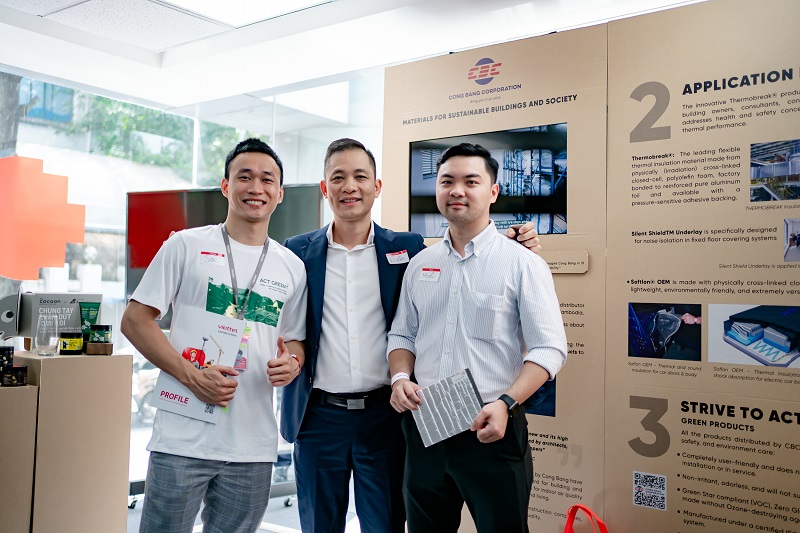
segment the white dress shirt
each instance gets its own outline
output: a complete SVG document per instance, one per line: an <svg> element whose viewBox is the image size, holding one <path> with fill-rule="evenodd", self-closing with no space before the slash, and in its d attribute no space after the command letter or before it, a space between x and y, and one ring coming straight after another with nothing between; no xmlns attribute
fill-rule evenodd
<svg viewBox="0 0 800 533"><path fill-rule="evenodd" d="M400 348L409 350L416 355L414 370L419 386L426 387L465 368L469 368L484 402L494 401L510 387L519 375L525 361L531 361L545 368L552 379L565 363L567 355L566 339L559 305L548 265L543 259L498 232L491 221L489 226L466 245L464 259L452 248L449 231L441 242L422 251L411 260L405 274L399 305L388 338L387 353ZM528 350L523 355L520 334Z"/></svg>
<svg viewBox="0 0 800 533"><path fill-rule="evenodd" d="M374 222L366 244L355 246L351 251L333 241L332 223L327 230L328 244L320 344L313 386L332 393L344 393L368 391L389 384L389 370L386 358L386 321L381 302L377 259L374 242Z"/></svg>

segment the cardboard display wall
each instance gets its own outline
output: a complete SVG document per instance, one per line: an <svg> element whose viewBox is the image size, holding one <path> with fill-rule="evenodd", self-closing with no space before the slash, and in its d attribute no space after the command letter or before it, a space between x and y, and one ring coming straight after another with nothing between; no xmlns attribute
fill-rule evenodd
<svg viewBox="0 0 800 533"><path fill-rule="evenodd" d="M28 499L31 533L47 533L57 531L65 533L83 533L91 531L124 531L127 518L128 473L130 432L130 379L133 359L129 355L97 356L84 355L44 357L28 352L16 352L14 363L28 366L28 381L38 393L38 409L32 419L36 426L35 445L29 449L36 452L31 463L33 479L33 500ZM27 439L11 444L12 448L24 446L28 441L26 434L20 434Z"/></svg>
<svg viewBox="0 0 800 533"><path fill-rule="evenodd" d="M539 182L555 188L557 174L566 181L566 215L554 234L543 235L544 256L553 271L569 343L570 359L553 386L554 412L528 414L535 478L529 506L529 525L533 531L560 533L566 508L579 500L602 514L613 532L800 531L800 357L800 242L800 158L800 3L790 0L717 0L586 28L462 52L386 69L383 162L383 224L396 230L409 230L411 217L432 204L419 193L434 182L418 168L446 140L486 139L505 172L536 157L542 166L518 172L525 195ZM553 152L549 183L545 144L522 148L504 140L508 133L565 130L566 150ZM412 230L443 231L435 219L411 223ZM526 199L525 208L540 209L540 199ZM466 519L462 531L475 530ZM584 521L576 530L591 530Z"/></svg>
<svg viewBox="0 0 800 533"><path fill-rule="evenodd" d="M800 359L796 359L800 324L800 248L788 244L790 220L800 218L800 42L796 24L800 3L780 0L710 2L609 24L609 96L608 193L608 222L607 345L605 509L609 522L622 532L642 527L662 531L799 531L800 525ZM659 343L677 316L686 317L664 347L644 347L641 332L658 312ZM785 352L769 330L793 339Z"/></svg>
<svg viewBox="0 0 800 533"><path fill-rule="evenodd" d="M38 398L38 387L31 385L15 387L0 387L0 407L3 428L0 432L0 469L4 483L0 483L0 520L2 520L2 530L9 533L26 533L30 531L31 515L31 504L33 493L34 460L36 441L36 418Z"/></svg>

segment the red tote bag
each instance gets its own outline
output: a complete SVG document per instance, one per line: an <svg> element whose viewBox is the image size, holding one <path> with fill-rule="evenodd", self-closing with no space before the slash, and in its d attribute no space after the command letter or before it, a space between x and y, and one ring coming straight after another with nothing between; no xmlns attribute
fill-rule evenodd
<svg viewBox="0 0 800 533"><path fill-rule="evenodd" d="M604 522L587 506L577 504L570 507L567 511L567 517L565 527L563 533L574 533L574 523L577 513L581 510L588 515L592 526L592 530L596 532L599 530L602 533L608 533L608 529ZM595 528L595 523L597 524L597 528Z"/></svg>

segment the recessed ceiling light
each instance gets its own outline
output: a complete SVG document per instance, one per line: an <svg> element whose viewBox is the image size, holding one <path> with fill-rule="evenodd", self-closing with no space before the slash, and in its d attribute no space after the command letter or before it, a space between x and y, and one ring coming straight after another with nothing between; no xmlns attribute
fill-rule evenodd
<svg viewBox="0 0 800 533"><path fill-rule="evenodd" d="M215 0L162 0L163 2L180 8L184 10L237 28L266 20L304 9L332 2L333 0L283 0L279 2L269 2L262 0L227 0L223 1Z"/></svg>

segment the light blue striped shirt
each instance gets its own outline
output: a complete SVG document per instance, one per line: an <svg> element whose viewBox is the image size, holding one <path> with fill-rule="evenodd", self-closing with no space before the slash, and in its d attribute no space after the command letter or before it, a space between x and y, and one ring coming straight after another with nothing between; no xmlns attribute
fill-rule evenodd
<svg viewBox="0 0 800 533"><path fill-rule="evenodd" d="M414 370L419 386L426 387L465 368L470 368L484 403L494 401L510 387L519 375L526 360L546 368L551 380L567 361L567 346L561 313L549 267L543 259L497 232L494 223L490 222L489 226L466 245L464 259L452 248L449 230L442 241L422 251L411 260L405 274L399 305L388 338L387 354L396 349L410 350L416 357Z"/></svg>

